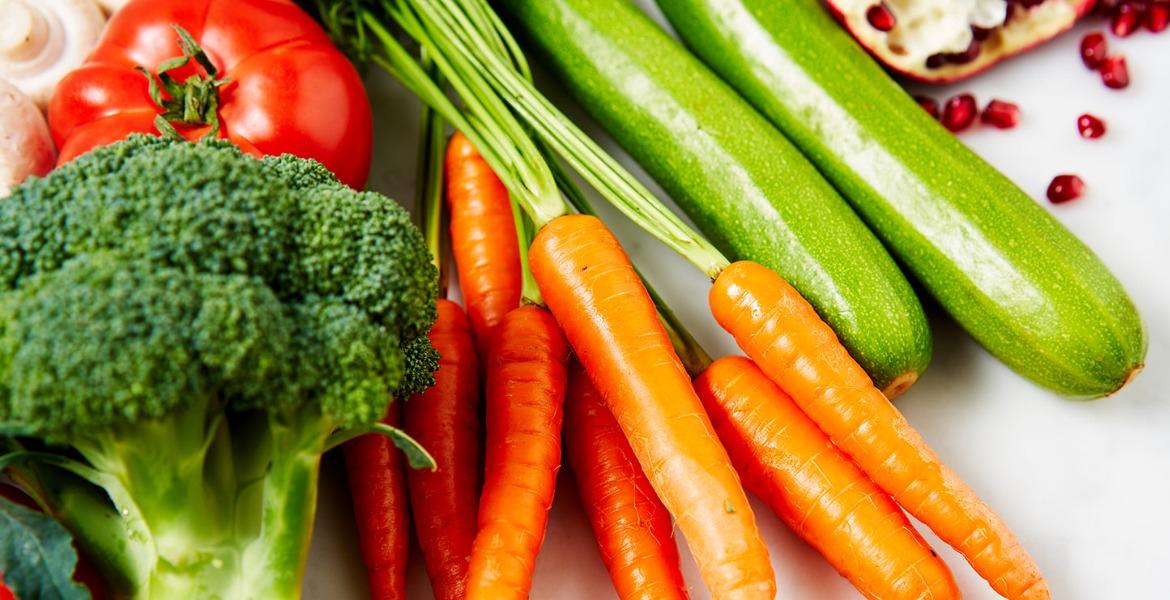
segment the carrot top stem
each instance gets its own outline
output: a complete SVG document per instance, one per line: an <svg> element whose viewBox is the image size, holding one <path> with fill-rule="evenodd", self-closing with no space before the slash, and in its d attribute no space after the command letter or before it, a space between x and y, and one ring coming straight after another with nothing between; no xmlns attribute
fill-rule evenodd
<svg viewBox="0 0 1170 600"><path fill-rule="evenodd" d="M466 62L466 51L455 51L441 27L420 19L422 15L407 1L377 3L385 12L361 3L344 3L333 5L334 11L321 11L332 34L348 36L343 41L361 58L368 60L394 77L467 137L486 159L501 180L534 221L542 224L565 213L566 207L557 192L555 182L528 131L512 113L505 102L490 87L487 81ZM409 52L383 22L383 17L388 17L419 44L422 53L432 60L442 76L463 102L461 108L448 96L446 89L428 74L420 59Z"/></svg>
<svg viewBox="0 0 1170 600"><path fill-rule="evenodd" d="M513 200L512 207L518 242L521 273L521 302L528 305L543 306L544 304L539 288L528 264L528 251L535 233L533 225L519 207L519 203Z"/></svg>
<svg viewBox="0 0 1170 600"><path fill-rule="evenodd" d="M438 273L438 297L443 298L447 297L447 283L448 277L446 265L448 236L444 235L443 190L443 167L445 144L445 123L441 115L425 103L420 114L420 125L418 161L416 180L417 205L423 216L423 233ZM424 54L422 61L425 70L434 78L438 75L430 59Z"/></svg>
<svg viewBox="0 0 1170 600"><path fill-rule="evenodd" d="M568 210L557 191L556 180L540 149L553 151L626 216L691 262L713 279L730 263L719 251L680 219L535 89L526 61L514 39L485 0L387 0L363 2L315 1L327 28L352 53L389 72L469 138L491 166L538 230ZM463 102L460 109L426 73L416 57L406 50L384 24L393 21L433 59L444 79Z"/></svg>

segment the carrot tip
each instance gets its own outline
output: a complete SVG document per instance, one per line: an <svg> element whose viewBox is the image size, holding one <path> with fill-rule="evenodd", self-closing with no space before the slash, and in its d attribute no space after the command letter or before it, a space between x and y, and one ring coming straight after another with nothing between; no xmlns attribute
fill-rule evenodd
<svg viewBox="0 0 1170 600"><path fill-rule="evenodd" d="M919 373L915 371L908 371L894 378L882 391L889 401L895 399L911 387L918 379Z"/></svg>

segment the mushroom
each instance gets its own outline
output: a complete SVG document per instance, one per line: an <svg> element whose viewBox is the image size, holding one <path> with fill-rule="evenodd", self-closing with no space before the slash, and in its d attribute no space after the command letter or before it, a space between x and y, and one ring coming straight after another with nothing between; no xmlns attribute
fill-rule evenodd
<svg viewBox="0 0 1170 600"><path fill-rule="evenodd" d="M93 0L0 0L0 76L18 87L42 109L46 106L57 83L67 73L81 64L97 42L106 18Z"/></svg>
<svg viewBox="0 0 1170 600"><path fill-rule="evenodd" d="M45 118L32 100L13 85L0 78L0 199L9 196L12 187L20 184L30 175L42 176L52 169L56 161L56 153Z"/></svg>
<svg viewBox="0 0 1170 600"><path fill-rule="evenodd" d="M97 0L98 3L107 15L111 15L121 8L123 6L129 2L129 0Z"/></svg>

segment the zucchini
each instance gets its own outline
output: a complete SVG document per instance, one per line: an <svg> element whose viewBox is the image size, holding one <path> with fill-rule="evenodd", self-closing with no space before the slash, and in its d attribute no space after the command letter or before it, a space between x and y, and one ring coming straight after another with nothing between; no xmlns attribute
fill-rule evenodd
<svg viewBox="0 0 1170 600"><path fill-rule="evenodd" d="M1073 397L1100 397L1118 390L1142 367L1148 342L1137 309L1120 284L1092 252L1015 184L967 148L928 115L837 25L817 0L657 0L668 19L692 49L746 97L804 152L852 204L887 246L963 328L994 355L1022 375L1051 390Z"/></svg>
<svg viewBox="0 0 1170 600"><path fill-rule="evenodd" d="M518 33L536 47L582 104L676 201L706 235L729 258L754 260L777 271L807 298L876 383L894 395L913 382L929 363L931 344L929 328L918 299L887 251L834 189L781 133L659 26L626 0L502 0L496 4Z"/></svg>

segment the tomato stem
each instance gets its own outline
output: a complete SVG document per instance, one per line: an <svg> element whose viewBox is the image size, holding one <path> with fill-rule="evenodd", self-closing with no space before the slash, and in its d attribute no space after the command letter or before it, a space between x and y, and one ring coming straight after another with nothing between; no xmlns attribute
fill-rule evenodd
<svg viewBox="0 0 1170 600"><path fill-rule="evenodd" d="M155 119L154 124L164 138L183 139L171 123L178 123L186 126L207 125L211 127L204 139L216 138L220 129L218 110L219 104L219 89L231 82L229 78L217 79L218 70L201 47L185 29L176 24L171 24L178 36L178 42L182 55L165 60L157 67L157 73L153 73L141 66L135 68L147 77L149 84L149 94L152 100L162 111ZM181 82L171 76L170 72L187 66L192 60L203 68L204 74L191 75Z"/></svg>

